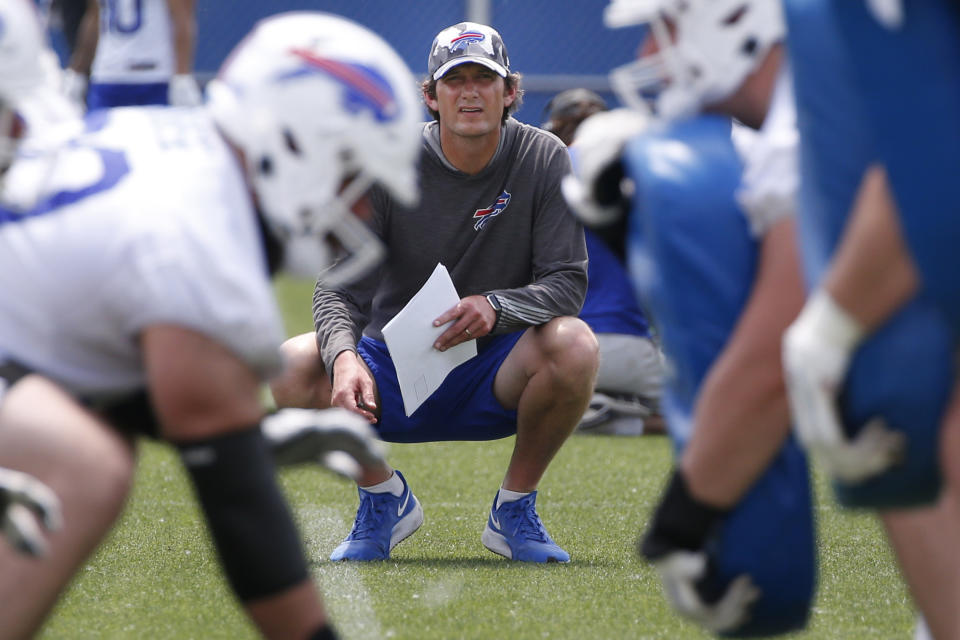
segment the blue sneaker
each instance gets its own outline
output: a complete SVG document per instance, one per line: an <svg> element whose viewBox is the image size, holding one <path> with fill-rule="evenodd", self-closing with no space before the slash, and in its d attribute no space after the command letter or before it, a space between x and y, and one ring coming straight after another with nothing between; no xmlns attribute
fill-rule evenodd
<svg viewBox="0 0 960 640"><path fill-rule="evenodd" d="M509 559L528 562L570 562L569 554L557 545L550 537L543 525L535 509L536 490L520 500L501 503L498 510L495 498L482 539L483 545L490 550Z"/></svg>
<svg viewBox="0 0 960 640"><path fill-rule="evenodd" d="M372 493L358 487L360 502L353 529L330 556L330 561L352 560L359 561L388 560L391 551L397 544L414 533L423 523L423 511L421 505L410 489L405 479L399 471L395 471L405 487L399 498L390 493Z"/></svg>

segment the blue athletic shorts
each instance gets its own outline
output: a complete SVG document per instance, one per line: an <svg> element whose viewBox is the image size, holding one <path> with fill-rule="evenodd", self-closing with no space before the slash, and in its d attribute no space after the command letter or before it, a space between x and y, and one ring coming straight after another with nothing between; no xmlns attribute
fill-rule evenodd
<svg viewBox="0 0 960 640"><path fill-rule="evenodd" d="M380 420L374 426L383 440L391 442L412 442L493 440L515 435L517 426L517 411L504 408L495 397L493 388L495 377L501 365L522 335L522 331L488 338L482 349L478 348L478 355L454 369L435 392L408 418L405 414L403 402L395 368L385 343L364 336L358 345L358 352L374 375L379 395L381 413Z"/></svg>
<svg viewBox="0 0 960 640"><path fill-rule="evenodd" d="M168 105L168 82L161 83L127 84L91 83L87 95L87 105L89 111L106 108L130 106Z"/></svg>

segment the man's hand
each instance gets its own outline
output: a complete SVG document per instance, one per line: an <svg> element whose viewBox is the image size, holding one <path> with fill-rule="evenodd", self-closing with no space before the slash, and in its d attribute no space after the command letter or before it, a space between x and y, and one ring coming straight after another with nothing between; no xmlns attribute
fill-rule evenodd
<svg viewBox="0 0 960 640"><path fill-rule="evenodd" d="M811 296L800 315L786 331L783 340L783 367L796 433L801 443L833 478L849 484L861 482L886 470L901 459L904 446L904 434L890 429L879 419L870 422L851 439L844 432L836 400L846 375L852 353L863 335L856 321L835 303L826 292L820 291Z"/></svg>
<svg viewBox="0 0 960 640"><path fill-rule="evenodd" d="M14 547L26 554L39 557L47 553L48 545L37 522L38 517L48 531L56 531L62 527L62 519L60 503L56 495L45 485L31 476L21 472L0 468L0 524L2 524L2 533Z"/></svg>
<svg viewBox="0 0 960 640"><path fill-rule="evenodd" d="M275 461L280 466L314 462L355 480L361 477L363 468L384 464L383 450L374 430L359 416L339 407L325 410L301 409L283 409L265 418L262 423L262 430Z"/></svg>
<svg viewBox="0 0 960 640"><path fill-rule="evenodd" d="M371 423L377 422L378 418L375 412L377 408L375 397L375 383L369 371L356 353L349 351L344 351L336 357L334 362L333 381L331 400L331 406L340 407L361 415Z"/></svg>
<svg viewBox="0 0 960 640"><path fill-rule="evenodd" d="M434 348L443 351L458 344L484 336L488 335L492 330L496 321L496 312L486 298L481 295L474 295L461 299L459 303L434 320L434 326L438 327L448 323L453 322L439 337L434 344Z"/></svg>
<svg viewBox="0 0 960 640"><path fill-rule="evenodd" d="M661 577L666 595L672 607L680 614L715 632L731 631L745 623L749 618L751 605L761 594L748 575L741 575L728 584L721 594L707 594L704 588L711 568L705 548L715 527L725 515L727 511L702 503L690 493L682 473L678 470L674 474L656 510L646 533L640 542L640 554L657 569Z"/></svg>

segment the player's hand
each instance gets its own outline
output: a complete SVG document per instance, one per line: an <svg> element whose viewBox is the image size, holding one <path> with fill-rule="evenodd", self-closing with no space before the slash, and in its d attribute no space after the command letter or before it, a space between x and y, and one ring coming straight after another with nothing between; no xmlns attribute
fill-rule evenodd
<svg viewBox="0 0 960 640"><path fill-rule="evenodd" d="M716 593L711 574L711 565L706 550L712 531L727 511L703 503L691 494L682 473L678 469L673 475L655 511L647 531L640 542L640 554L655 567L660 575L666 595L672 607L680 614L715 632L732 631L749 620L751 605L761 594L748 575L741 575L726 585L721 593ZM712 586L710 592L705 588L708 583Z"/></svg>
<svg viewBox="0 0 960 640"><path fill-rule="evenodd" d="M854 321L823 291L812 296L799 316L787 330L783 340L783 363L785 379L796 433L800 442L834 479L850 484L861 482L886 470L901 460L904 447L904 434L890 429L879 419L871 421L852 438L846 437L837 405L837 397L847 373L852 352L859 341L861 332Z"/></svg>
<svg viewBox="0 0 960 640"><path fill-rule="evenodd" d="M734 630L748 621L752 603L760 597L760 591L753 583L749 575L741 575L730 582L719 599L709 602L705 600L697 586L706 576L708 569L708 560L704 551L695 552L678 550L651 562L661 577L665 593L671 605L677 612L713 632L718 633Z"/></svg>
<svg viewBox="0 0 960 640"><path fill-rule="evenodd" d="M38 480L27 474L0 467L0 524L2 524L2 533L15 548L27 554L40 557L46 554L48 549L47 542L37 520L38 517L47 531L58 531L62 525L61 507L59 500L52 490Z"/></svg>
<svg viewBox="0 0 960 640"><path fill-rule="evenodd" d="M334 362L333 381L331 400L331 406L340 407L363 416L369 423L374 423L378 420L375 396L375 382L357 354L351 351L345 351L338 355Z"/></svg>
<svg viewBox="0 0 960 640"><path fill-rule="evenodd" d="M459 303L434 320L433 325L439 327L452 322L434 343L434 348L442 351L461 343L488 335L492 330L496 321L496 312L484 296L480 295L474 295L461 299Z"/></svg>
<svg viewBox="0 0 960 640"><path fill-rule="evenodd" d="M175 74L170 79L168 93L168 101L171 106L184 107L190 107L199 106L202 102L202 94L195 78L190 74Z"/></svg>
<svg viewBox="0 0 960 640"><path fill-rule="evenodd" d="M586 226L604 226L613 223L624 214L628 205L628 200L621 188L624 176L621 158L624 145L631 138L647 128L650 119L645 115L632 109L617 109L591 115L581 123L570 148L573 173L564 177L561 185L563 194L569 206Z"/></svg>
<svg viewBox="0 0 960 640"><path fill-rule="evenodd" d="M86 112L86 96L88 85L88 81L86 76L71 68L67 68L62 71L60 89L60 93L71 103L76 106L81 114Z"/></svg>
<svg viewBox="0 0 960 640"><path fill-rule="evenodd" d="M384 464L383 448L374 431L363 418L342 408L333 408L325 410L303 409L283 409L263 419L262 429L276 463L281 466L305 463L318 463L335 472L355 480L360 478L364 467L380 466Z"/></svg>

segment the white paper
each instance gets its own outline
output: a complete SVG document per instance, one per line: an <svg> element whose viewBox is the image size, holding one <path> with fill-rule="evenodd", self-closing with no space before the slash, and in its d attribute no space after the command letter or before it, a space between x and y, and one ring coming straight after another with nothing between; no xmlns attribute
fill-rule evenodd
<svg viewBox="0 0 960 640"><path fill-rule="evenodd" d="M449 373L457 366L477 355L476 340L469 340L441 352L433 347L436 340L448 327L450 323L437 327L433 326L434 320L459 302L460 298L445 266L439 263L429 279L400 312L383 327L383 334L397 373L407 418L438 388Z"/></svg>

